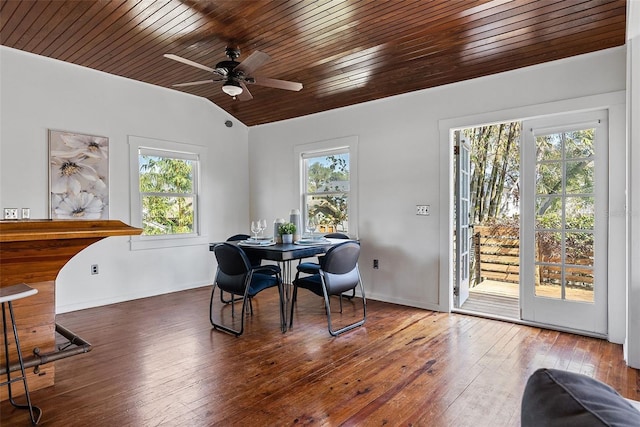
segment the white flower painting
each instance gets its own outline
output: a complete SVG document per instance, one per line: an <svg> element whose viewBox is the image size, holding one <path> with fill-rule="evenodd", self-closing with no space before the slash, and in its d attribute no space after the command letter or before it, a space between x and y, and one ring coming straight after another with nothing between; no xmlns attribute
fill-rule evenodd
<svg viewBox="0 0 640 427"><path fill-rule="evenodd" d="M50 215L52 219L109 219L108 156L108 138L67 132L50 130L49 134L50 164Z"/></svg>

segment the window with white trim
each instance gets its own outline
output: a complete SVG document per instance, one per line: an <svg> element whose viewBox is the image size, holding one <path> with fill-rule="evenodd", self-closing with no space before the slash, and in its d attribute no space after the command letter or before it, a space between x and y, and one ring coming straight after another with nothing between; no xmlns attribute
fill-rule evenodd
<svg viewBox="0 0 640 427"><path fill-rule="evenodd" d="M143 232L144 236L167 235L192 235L197 234L196 222L197 204L197 178L198 158L197 154L152 149L140 147L138 156L139 190L141 202L141 215Z"/></svg>
<svg viewBox="0 0 640 427"><path fill-rule="evenodd" d="M353 137L296 147L301 164L301 187L303 222L303 231L310 232L315 224L315 233L325 234L335 232L356 236L356 192L355 179L357 138ZM310 218L313 223L307 230Z"/></svg>
<svg viewBox="0 0 640 427"><path fill-rule="evenodd" d="M200 244L203 238L199 226L199 170L202 157L206 152L206 147L187 144L130 136L131 210L131 224L143 229L142 235L131 238L132 249L142 249Z"/></svg>

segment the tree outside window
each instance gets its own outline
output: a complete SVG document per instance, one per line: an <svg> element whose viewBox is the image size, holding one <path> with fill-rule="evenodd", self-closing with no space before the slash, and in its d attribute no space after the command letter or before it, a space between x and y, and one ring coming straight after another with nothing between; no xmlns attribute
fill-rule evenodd
<svg viewBox="0 0 640 427"><path fill-rule="evenodd" d="M349 152L345 150L319 153L303 155L305 170L305 191L304 196L306 219L313 218L320 232L349 232L349 203L350 183Z"/></svg>
<svg viewBox="0 0 640 427"><path fill-rule="evenodd" d="M197 199L196 195L197 155L184 155L184 153L173 153L159 154L157 150L151 151L140 149L139 154L139 177L142 214L142 221L143 235L180 235L196 233L195 218Z"/></svg>

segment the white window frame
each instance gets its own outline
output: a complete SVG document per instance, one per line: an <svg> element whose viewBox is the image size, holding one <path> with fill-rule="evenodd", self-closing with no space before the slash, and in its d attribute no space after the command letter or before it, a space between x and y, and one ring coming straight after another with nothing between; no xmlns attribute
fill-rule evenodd
<svg viewBox="0 0 640 427"><path fill-rule="evenodd" d="M299 170L298 177L297 195L302 215L301 221L305 222L307 217L305 196L306 194L306 172L305 160L312 157L317 157L340 153L349 153L349 189L348 196L349 200L348 209L349 227L348 234L353 238L358 238L358 145L358 136L345 137L305 144L298 145L294 147L294 154L296 165L296 170Z"/></svg>
<svg viewBox="0 0 640 427"><path fill-rule="evenodd" d="M142 228L142 195L140 191L139 158L140 154L153 155L190 160L194 161L194 177L193 181L194 203L194 232L186 234L152 235L130 236L130 250L137 250L206 244L206 237L202 234L200 224L200 173L202 161L206 156L206 147L190 144L133 136L129 136L130 188L130 195L131 225Z"/></svg>

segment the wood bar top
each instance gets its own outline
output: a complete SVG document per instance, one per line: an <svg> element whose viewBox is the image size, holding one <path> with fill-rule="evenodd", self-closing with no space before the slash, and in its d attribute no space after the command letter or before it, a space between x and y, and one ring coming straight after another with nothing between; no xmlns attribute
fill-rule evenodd
<svg viewBox="0 0 640 427"><path fill-rule="evenodd" d="M5 288L24 283L37 290L37 294L15 302L18 327L23 355L27 358L34 354L37 347L40 355L56 352L55 339L56 319L55 308L55 281L62 267L78 253L89 246L107 237L133 235L141 234L142 229L129 226L118 220L65 220L32 219L28 220L0 220L0 288ZM40 366L38 370L29 369L27 374L30 391L54 385L55 367L53 363L47 363ZM0 400L6 399L6 387L1 387L0 392ZM4 361L4 347L0 346L0 360ZM10 349L10 359L15 359L15 350ZM3 334L0 330L0 340Z"/></svg>
<svg viewBox="0 0 640 427"><path fill-rule="evenodd" d="M77 253L96 242L110 236L141 235L142 229L129 226L118 220L45 220L20 220L0 221L0 286L7 286L19 283L29 283L55 280L61 268Z"/></svg>
<svg viewBox="0 0 640 427"><path fill-rule="evenodd" d="M129 226L118 220L58 220L37 219L33 220L0 220L0 242L30 241L37 240L69 239L103 237L131 235L138 235L142 233L142 229Z"/></svg>

